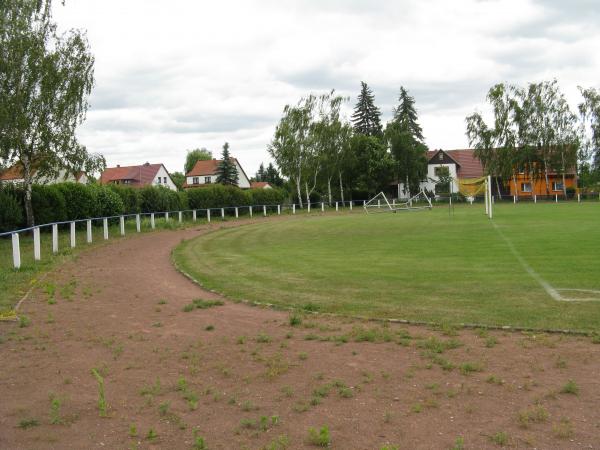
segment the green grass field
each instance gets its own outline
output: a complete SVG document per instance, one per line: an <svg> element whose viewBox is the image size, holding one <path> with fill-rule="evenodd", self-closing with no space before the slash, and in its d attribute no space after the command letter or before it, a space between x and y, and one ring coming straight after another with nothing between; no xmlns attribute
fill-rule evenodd
<svg viewBox="0 0 600 450"><path fill-rule="evenodd" d="M459 206L451 217L447 207L438 207L431 211L391 214L346 214L305 217L220 230L181 244L174 253L176 264L206 286L231 298L301 307L311 304L321 311L384 318L393 318L454 324L463 323L593 331L600 330L600 292L559 291L564 298L594 298L590 301L558 301L552 298L532 273L526 272L523 262L544 281L556 289L576 289L600 291L600 204L542 204L496 205L494 225L483 214L483 205Z"/></svg>

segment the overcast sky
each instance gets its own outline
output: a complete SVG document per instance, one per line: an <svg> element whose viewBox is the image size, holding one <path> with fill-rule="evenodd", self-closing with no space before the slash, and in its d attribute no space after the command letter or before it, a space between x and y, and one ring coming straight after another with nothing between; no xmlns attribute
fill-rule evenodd
<svg viewBox="0 0 600 450"><path fill-rule="evenodd" d="M363 79L372 87L376 100L387 122L402 84L414 97L429 148L466 148L464 117L476 109L485 112L485 95L490 86L499 82L521 83L556 78L574 108L579 100L577 85L600 87L600 15L597 0L392 0L388 1L330 0L197 1L191 0L68 0L65 7L56 0L55 17L61 28L85 28L95 57L96 84L86 122L79 130L80 141L91 151L105 154L108 166L163 162L169 171L182 171L187 148L206 147L217 157L225 140L248 174L254 174L261 161L270 161L266 150L284 106L311 92L320 93L334 88L351 99L347 109L350 114Z"/></svg>

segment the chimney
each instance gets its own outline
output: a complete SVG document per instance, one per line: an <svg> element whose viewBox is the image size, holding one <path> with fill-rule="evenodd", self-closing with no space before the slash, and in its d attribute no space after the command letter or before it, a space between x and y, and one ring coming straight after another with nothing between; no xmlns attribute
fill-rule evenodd
<svg viewBox="0 0 600 450"><path fill-rule="evenodd" d="M120 164L116 164L118 165L115 167L120 168L121 167Z"/></svg>
<svg viewBox="0 0 600 450"><path fill-rule="evenodd" d="M143 165L145 166L149 166L150 164L151 163L147 162Z"/></svg>

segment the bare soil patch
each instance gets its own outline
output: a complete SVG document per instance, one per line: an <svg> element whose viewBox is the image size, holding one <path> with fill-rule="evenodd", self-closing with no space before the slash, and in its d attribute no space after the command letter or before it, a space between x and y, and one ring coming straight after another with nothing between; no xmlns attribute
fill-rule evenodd
<svg viewBox="0 0 600 450"><path fill-rule="evenodd" d="M431 449L470 448L600 448L600 347L586 337L459 330L434 330L423 327L367 322L307 314L298 316L295 326L290 325L290 313L230 302L193 284L172 268L170 250L180 242L219 225L215 224L181 231L167 231L133 237L86 252L49 275L41 287L22 305L22 312L32 321L26 327L0 322L0 448L20 449L41 448L192 448L201 435L209 449L292 449L315 448L309 439L309 427L328 427L332 449L422 448ZM91 372L94 367L103 379L107 414L101 418L98 382ZM221 300L225 304L188 306L194 299Z"/></svg>

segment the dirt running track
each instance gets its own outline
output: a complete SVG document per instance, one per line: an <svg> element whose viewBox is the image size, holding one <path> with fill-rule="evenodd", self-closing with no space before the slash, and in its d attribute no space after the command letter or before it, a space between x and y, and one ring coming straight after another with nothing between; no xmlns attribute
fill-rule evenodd
<svg viewBox="0 0 600 450"><path fill-rule="evenodd" d="M32 323L27 328L0 322L0 449L67 448L71 449L194 448L194 433L204 438L208 449L312 449L308 428L328 426L333 449L443 449L458 448L479 449L500 447L551 449L600 448L600 345L593 345L590 338L467 330L451 331L311 316L305 316L300 326L291 327L288 313L228 302L221 306L184 312L184 306L197 298L214 299L218 296L203 290L179 274L171 264L170 251L181 241L208 231L204 228L158 232L115 241L87 252L50 274L43 284L49 289L36 291L21 307ZM100 417L98 406L98 383L91 373L93 367L103 375L109 417ZM52 286L56 286L55 304L47 303ZM568 380L573 380L570 392L561 392Z"/></svg>

